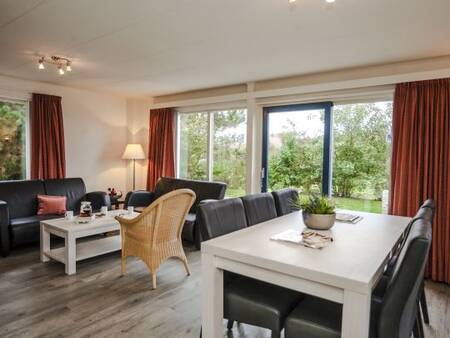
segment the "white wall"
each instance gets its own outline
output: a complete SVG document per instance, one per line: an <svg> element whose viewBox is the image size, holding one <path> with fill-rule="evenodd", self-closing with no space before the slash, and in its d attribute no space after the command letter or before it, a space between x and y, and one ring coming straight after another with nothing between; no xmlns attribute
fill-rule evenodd
<svg viewBox="0 0 450 338"><path fill-rule="evenodd" d="M153 102L151 99L127 99L127 137L128 143L139 143L143 146L146 156L148 155L149 125L150 107ZM142 189L146 189L147 168L148 160L136 160L136 190ZM127 174L127 186L132 190L132 161L129 160Z"/></svg>
<svg viewBox="0 0 450 338"><path fill-rule="evenodd" d="M127 163L120 158L127 142L127 107L125 98L104 93L17 79L4 76L0 76L0 97L15 99L30 99L32 92L61 96L64 120L66 155L66 169L67 177L83 177L88 191L100 190L105 191L109 187L113 186L125 192L127 188Z"/></svg>

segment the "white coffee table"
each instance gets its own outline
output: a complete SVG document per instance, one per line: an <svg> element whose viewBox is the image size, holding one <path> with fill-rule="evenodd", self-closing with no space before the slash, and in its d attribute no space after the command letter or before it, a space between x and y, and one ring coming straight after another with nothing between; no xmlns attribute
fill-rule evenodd
<svg viewBox="0 0 450 338"><path fill-rule="evenodd" d="M99 239L85 240L77 244L77 239L105 233L107 232L120 230L120 223L113 218L120 214L124 214L123 217L128 218L136 217L139 213L128 214L123 210L109 211L108 216L104 216L96 219L86 224L78 224L73 220L67 220L63 218L53 219L40 222L40 258L43 263L53 259L65 264L65 271L67 275L76 274L76 262L81 260L120 250L121 248L121 235L109 236ZM65 239L65 246L51 249L50 238L50 234L60 237Z"/></svg>

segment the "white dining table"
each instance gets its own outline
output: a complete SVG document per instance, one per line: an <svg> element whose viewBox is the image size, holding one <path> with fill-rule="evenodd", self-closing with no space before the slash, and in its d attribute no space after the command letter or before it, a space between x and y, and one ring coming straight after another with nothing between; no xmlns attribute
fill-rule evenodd
<svg viewBox="0 0 450 338"><path fill-rule="evenodd" d="M396 216L350 211L342 211L362 216L362 220L355 224L336 222L331 231L335 240L323 249L313 249L294 243L271 240L272 236L290 229L300 230L304 228L301 212L296 212L267 221L202 243L202 331L205 338L223 337L224 332L223 321L223 270L229 271L339 303L343 304L342 338L365 338L369 336L370 311L372 290L381 276L385 265L395 245L399 242L411 218Z"/></svg>

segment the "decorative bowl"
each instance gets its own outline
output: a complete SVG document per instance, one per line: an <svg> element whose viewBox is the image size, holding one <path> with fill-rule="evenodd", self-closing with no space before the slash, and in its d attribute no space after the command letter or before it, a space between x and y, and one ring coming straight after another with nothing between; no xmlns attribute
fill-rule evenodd
<svg viewBox="0 0 450 338"><path fill-rule="evenodd" d="M336 215L335 213L331 214L312 214L304 212L302 212L303 219L304 223L308 228L316 230L329 230L334 224L336 219Z"/></svg>

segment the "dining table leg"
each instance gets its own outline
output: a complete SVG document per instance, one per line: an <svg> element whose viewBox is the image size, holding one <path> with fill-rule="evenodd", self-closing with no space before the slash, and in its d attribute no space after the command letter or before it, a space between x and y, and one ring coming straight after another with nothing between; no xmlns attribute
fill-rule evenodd
<svg viewBox="0 0 450 338"><path fill-rule="evenodd" d="M370 318L371 292L364 294L348 290L344 290L344 296L342 326L342 338L369 338Z"/></svg>
<svg viewBox="0 0 450 338"><path fill-rule="evenodd" d="M203 252L201 261L202 265L202 337L207 338L216 338L224 336L223 335L223 270L217 268L214 256Z"/></svg>

